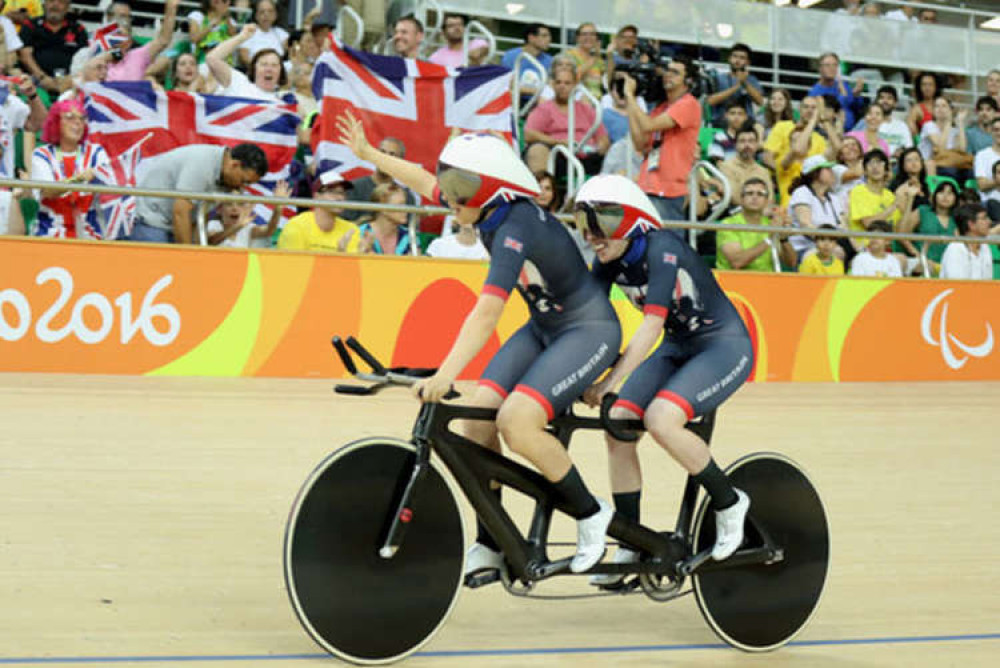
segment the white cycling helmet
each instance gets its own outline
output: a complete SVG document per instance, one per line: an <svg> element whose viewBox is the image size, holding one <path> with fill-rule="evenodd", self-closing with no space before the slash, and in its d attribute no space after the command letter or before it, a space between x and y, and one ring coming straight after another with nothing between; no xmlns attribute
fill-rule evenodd
<svg viewBox="0 0 1000 668"><path fill-rule="evenodd" d="M541 188L534 176L507 142L490 134L470 134L459 136L449 141L440 154L437 167L438 186L449 204L484 208L499 199L510 201L517 197L534 197L540 193Z"/></svg>
<svg viewBox="0 0 1000 668"><path fill-rule="evenodd" d="M600 175L587 180L576 194L574 212L577 228L582 231L586 230L598 238L620 239L631 238L661 227L659 215L649 198L632 180L620 175Z"/></svg>

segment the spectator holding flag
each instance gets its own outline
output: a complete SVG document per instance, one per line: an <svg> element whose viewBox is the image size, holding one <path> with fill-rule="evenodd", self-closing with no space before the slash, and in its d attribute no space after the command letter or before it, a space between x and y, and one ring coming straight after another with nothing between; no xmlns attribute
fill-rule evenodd
<svg viewBox="0 0 1000 668"><path fill-rule="evenodd" d="M407 15L397 20L394 26L392 42L395 53L400 57L414 59L419 58L423 43L424 35L424 28L422 23L412 15Z"/></svg>
<svg viewBox="0 0 1000 668"><path fill-rule="evenodd" d="M154 39L141 46L137 45L132 33L130 13L117 15L115 22L104 26L95 32L95 39L90 48L97 58L106 52L110 52L111 60L107 67L107 81L143 81L146 70L162 52L170 46L173 37L179 0L167 0L164 17L159 31ZM126 3L114 3L119 6L128 7Z"/></svg>
<svg viewBox="0 0 1000 668"><path fill-rule="evenodd" d="M221 88L216 94L227 96L279 101L285 99L279 89L287 85L287 76L280 54L273 49L265 48L257 51L251 60L248 77L228 64L229 59L233 52L256 34L258 28L253 24L248 24L242 28L239 34L223 42L209 52L205 61ZM295 103L294 96L289 96L291 103Z"/></svg>
<svg viewBox="0 0 1000 668"><path fill-rule="evenodd" d="M82 104L76 99L56 102L50 109L42 130L43 146L36 148L32 156L32 178L39 181L78 183L90 183L94 178L96 169L109 163L108 155L100 145L86 141L88 132L86 116ZM42 189L40 193L37 235L46 237L102 239L103 233L92 193Z"/></svg>

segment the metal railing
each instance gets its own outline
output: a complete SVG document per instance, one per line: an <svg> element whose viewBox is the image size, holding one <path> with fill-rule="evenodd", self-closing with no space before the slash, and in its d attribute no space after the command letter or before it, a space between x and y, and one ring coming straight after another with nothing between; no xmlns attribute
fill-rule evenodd
<svg viewBox="0 0 1000 668"><path fill-rule="evenodd" d="M488 46L488 50L484 62L490 61L496 53L496 39L493 33L489 30L480 22L476 20L472 20L466 24L463 36L463 66L468 66L469 62L469 45L471 41L473 32L486 39Z"/></svg>
<svg viewBox="0 0 1000 668"><path fill-rule="evenodd" d="M346 44L354 48L359 48L364 34L365 23L359 14L351 7L345 4L339 9L337 24L334 32L337 39ZM353 38L349 43L344 41L344 27L345 23L348 19L354 23L354 33Z"/></svg>
<svg viewBox="0 0 1000 668"><path fill-rule="evenodd" d="M512 84L514 92L512 96L512 106L515 119L526 116L538 101L548 81L548 72L534 56L522 50L515 60L513 71ZM540 75L540 80L535 91L525 105L521 105L520 83L523 66L526 60Z"/></svg>
<svg viewBox="0 0 1000 668"><path fill-rule="evenodd" d="M450 209L439 207L309 199L212 192L181 192L172 190L141 188L125 188L114 186L0 178L0 188L18 188L36 190L52 190L109 194L126 194L138 197L149 197L225 203L251 203L272 206L279 205L309 208L412 213L420 215L442 215L450 213ZM942 235L925 235L910 233L888 233L835 229L826 229L740 224L739 231L771 234L781 237L797 235L863 239L883 239L891 241L914 241L928 243L948 243L969 240L965 237ZM733 225L722 223L682 221L662 221L665 228L719 231L724 230L733 230ZM974 241L991 245L1000 245L1000 236L987 236ZM557 218L568 223L573 223L573 215L559 214Z"/></svg>

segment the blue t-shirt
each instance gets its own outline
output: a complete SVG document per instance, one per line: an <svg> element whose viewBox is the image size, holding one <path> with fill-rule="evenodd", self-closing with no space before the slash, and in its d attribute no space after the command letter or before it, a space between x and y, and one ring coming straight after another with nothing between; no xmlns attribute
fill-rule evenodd
<svg viewBox="0 0 1000 668"><path fill-rule="evenodd" d="M716 333L748 335L743 321L707 266L689 245L667 229L653 231L633 241L626 253L620 258L607 264L595 262L591 273L609 291L612 284L618 284L635 306L644 312L662 315L665 319L665 334L675 340L687 340Z"/></svg>
<svg viewBox="0 0 1000 668"><path fill-rule="evenodd" d="M725 114L726 110L732 100L741 102L746 110L748 119L754 118L753 101L744 87L739 90L720 104L710 108L712 125L718 128L726 128ZM715 90L719 92L730 88L736 85L738 81L730 72L719 72L714 75L715 83ZM758 79L750 73L746 78L747 85L761 93L762 87Z"/></svg>
<svg viewBox="0 0 1000 668"><path fill-rule="evenodd" d="M611 145L629 134L629 123L627 115L611 108L606 107L602 109L602 122L609 136L609 140Z"/></svg>
<svg viewBox="0 0 1000 668"><path fill-rule="evenodd" d="M524 87L537 88L541 82L543 75L531 61L523 60L521 67L521 79L518 83L518 87ZM515 61L522 51L523 47L517 47L506 52L502 58L501 65L512 70L514 69ZM546 73L550 71L553 58L549 53L540 53L536 58L545 70Z"/></svg>
<svg viewBox="0 0 1000 668"><path fill-rule="evenodd" d="M853 93L850 82L844 80L843 85L847 95L841 95L840 91L840 87L836 82L831 86L824 86L818 82L809 90L808 96L820 96L829 95L837 98L845 112L845 121L844 132L851 131L854 127L865 102L863 97L856 97Z"/></svg>

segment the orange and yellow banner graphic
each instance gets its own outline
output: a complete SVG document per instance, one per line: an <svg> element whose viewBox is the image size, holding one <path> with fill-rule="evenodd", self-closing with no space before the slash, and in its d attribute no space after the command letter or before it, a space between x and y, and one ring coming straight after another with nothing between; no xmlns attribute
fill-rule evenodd
<svg viewBox="0 0 1000 668"><path fill-rule="evenodd" d="M485 264L427 259L311 255L271 251L255 252L183 247L9 239L0 239L0 371L159 375L339 377L345 373L329 344L332 335L354 335L388 365L438 366L476 299L486 274ZM754 381L1000 380L1000 352L995 351L993 325L1000 322L1000 282L864 279L722 272L719 279L749 327L757 353ZM494 336L464 374L474 378L501 344L528 316L522 300L513 296ZM611 295L629 336L642 318L622 295Z"/></svg>

